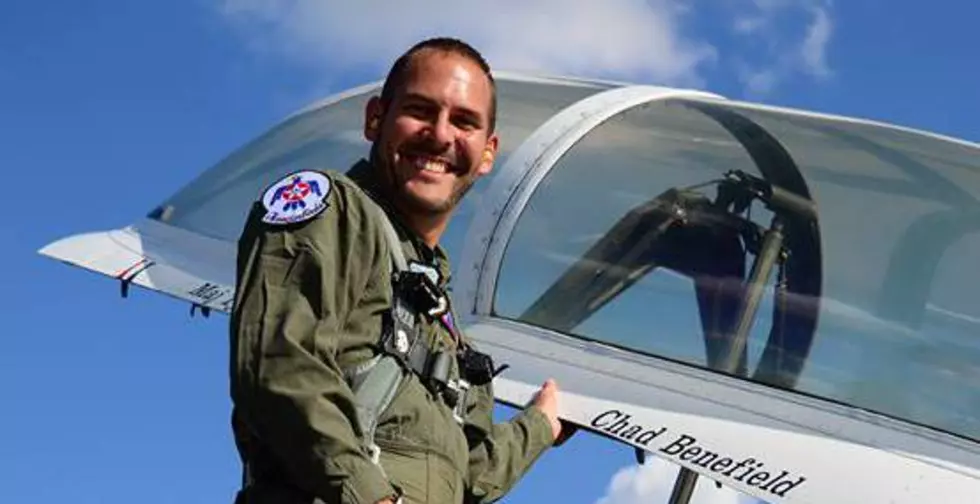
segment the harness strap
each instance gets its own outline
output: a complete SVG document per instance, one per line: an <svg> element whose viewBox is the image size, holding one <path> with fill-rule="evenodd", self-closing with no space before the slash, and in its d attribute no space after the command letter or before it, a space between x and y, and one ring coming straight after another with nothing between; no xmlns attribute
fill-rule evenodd
<svg viewBox="0 0 980 504"><path fill-rule="evenodd" d="M374 437L378 418L391 402L404 375L404 370L392 357L381 354L356 367L350 375L352 389L355 393L355 402L357 417L363 431L363 435L372 461L380 467L379 458L380 450L374 441Z"/></svg>
<svg viewBox="0 0 980 504"><path fill-rule="evenodd" d="M397 233L386 214L377 203L373 201L370 197L366 197L368 204L374 208L381 218L385 235L389 245L391 258L395 271L404 271L408 269L407 262L402 249L400 243Z"/></svg>
<svg viewBox="0 0 980 504"><path fill-rule="evenodd" d="M381 338L381 353L369 360L344 372L354 394L358 420L363 429L364 443L374 462L380 467L379 458L380 450L374 439L378 420L393 399L401 382L409 372L414 372L423 379L427 386L434 384L445 391L444 396L451 405L456 422L462 423L466 392L470 386L464 379L448 380L451 361L456 356L451 352L445 351L434 353L419 334L417 323L419 315L417 311L398 289L393 289L393 303L389 324ZM402 274L409 274L409 267L396 231L384 210L370 198L364 198L379 216L390 251L393 282Z"/></svg>
<svg viewBox="0 0 980 504"><path fill-rule="evenodd" d="M380 449L375 442L375 434L378 418L391 402L405 374L404 370L394 357L387 353L381 353L369 360L345 372L354 395L358 422L362 426L364 442L373 462L384 472L379 460ZM392 268L398 272L407 270L407 264L397 233L384 211L366 194L364 199L380 218L389 248Z"/></svg>

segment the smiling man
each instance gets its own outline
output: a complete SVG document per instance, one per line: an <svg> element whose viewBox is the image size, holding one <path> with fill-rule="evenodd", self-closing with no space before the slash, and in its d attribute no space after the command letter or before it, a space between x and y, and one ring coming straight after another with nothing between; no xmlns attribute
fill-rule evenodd
<svg viewBox="0 0 980 504"><path fill-rule="evenodd" d="M236 300L231 317L231 389L235 438L245 469L244 485L236 503L337 503L416 502L443 503L486 502L501 498L562 433L557 413L557 386L549 379L525 410L506 423L493 424L492 360L474 348L457 328L448 289L450 266L439 241L456 206L476 180L490 172L497 150L495 85L486 62L473 48L455 39L437 38L418 43L394 63L381 93L366 105L364 134L372 144L369 160L360 160L346 174L320 169L295 171L271 185L253 207L239 241Z"/></svg>
<svg viewBox="0 0 980 504"><path fill-rule="evenodd" d="M477 179L489 173L498 147L498 136L494 133L496 109L495 86L486 64L478 54L462 44L446 41L426 44L396 62L380 97L372 98L368 104L365 135L373 143L371 159L388 185L388 193L399 211L430 245L434 245L446 225L450 213Z"/></svg>

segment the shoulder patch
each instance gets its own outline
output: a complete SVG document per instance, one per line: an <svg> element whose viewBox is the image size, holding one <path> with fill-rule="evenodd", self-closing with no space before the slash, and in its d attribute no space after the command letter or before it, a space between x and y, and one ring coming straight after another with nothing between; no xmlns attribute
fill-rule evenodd
<svg viewBox="0 0 980 504"><path fill-rule="evenodd" d="M267 212L262 219L264 223L284 225L306 221L316 216L327 207L326 199L331 188L331 181L323 174L315 171L305 170L290 174L271 185L262 196L262 202Z"/></svg>

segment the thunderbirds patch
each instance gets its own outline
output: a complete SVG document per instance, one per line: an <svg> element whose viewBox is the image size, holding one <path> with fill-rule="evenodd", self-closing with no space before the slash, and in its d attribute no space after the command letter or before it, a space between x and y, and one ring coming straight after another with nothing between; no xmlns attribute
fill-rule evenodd
<svg viewBox="0 0 980 504"><path fill-rule="evenodd" d="M263 204L267 211L262 220L270 224L288 224L306 221L314 217L327 207L326 199L330 189L330 181L324 174L312 171L302 171L288 175L268 188L262 198Z"/></svg>

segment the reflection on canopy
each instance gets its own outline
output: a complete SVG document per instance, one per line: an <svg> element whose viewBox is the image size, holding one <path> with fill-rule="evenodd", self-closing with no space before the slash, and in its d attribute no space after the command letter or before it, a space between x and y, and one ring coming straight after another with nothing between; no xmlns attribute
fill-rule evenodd
<svg viewBox="0 0 980 504"><path fill-rule="evenodd" d="M346 171L359 159L368 155L369 144L363 137L363 114L366 101L379 90L380 83L356 89L338 101L325 103L293 116L211 168L151 213L150 217L174 226L226 241L236 241L250 204L273 181L290 172L301 169L327 169ZM500 137L500 152L495 163L499 166L506 162L508 156L530 133L558 111L571 103L608 88L607 84L518 77L505 75L497 77L498 103L497 131ZM478 206L481 194L492 175L477 183L465 199L444 238L446 249L458 251L474 208Z"/></svg>
<svg viewBox="0 0 980 504"><path fill-rule="evenodd" d="M508 242L494 296L494 315L520 320L645 353L715 369L732 341L732 310L739 305L741 280L755 256L743 257L732 239L682 239L657 230L667 209L676 208L678 193L667 192L722 179L734 169L759 177L793 193L812 197L818 207L819 230L801 220L786 223L787 263L782 275L774 272L751 329L741 367L727 370L751 379L891 415L976 440L980 439L980 347L976 340L980 309L976 304L980 273L970 267L980 253L978 197L980 160L967 145L897 130L802 115L785 115L752 105L677 99L646 104L621 113L585 135L551 169L531 196ZM755 203L746 215L765 228L775 214ZM784 310L773 312L781 283L789 284ZM715 186L699 187L704 203L716 200ZM694 286L713 281L716 289L694 291ZM716 233L725 228L714 223L701 228ZM749 250L756 245L736 235Z"/></svg>

